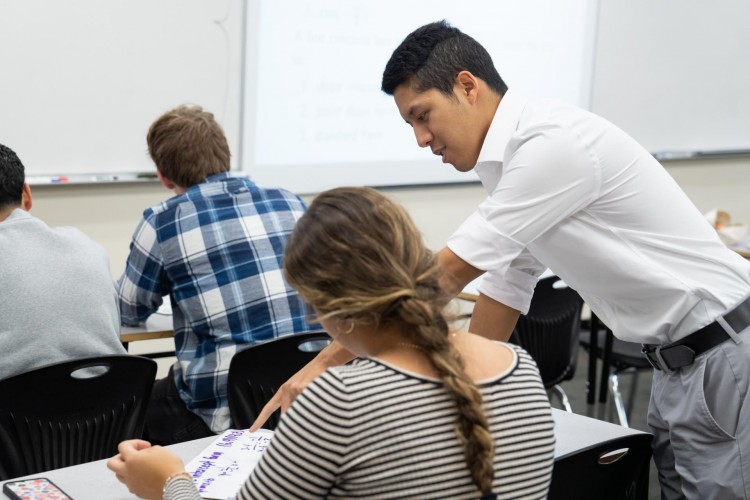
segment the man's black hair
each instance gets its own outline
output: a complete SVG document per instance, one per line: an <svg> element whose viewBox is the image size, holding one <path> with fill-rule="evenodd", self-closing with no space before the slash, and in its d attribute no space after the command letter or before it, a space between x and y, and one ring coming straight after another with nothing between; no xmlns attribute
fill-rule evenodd
<svg viewBox="0 0 750 500"><path fill-rule="evenodd" d="M443 20L422 26L408 35L393 53L384 70L381 87L382 91L392 96L396 88L405 82L413 83L417 91L421 92L434 88L452 97L456 78L459 72L466 70L482 80L495 92L502 96L507 91L507 87L497 71L488 52L475 40Z"/></svg>
<svg viewBox="0 0 750 500"><path fill-rule="evenodd" d="M17 206L21 204L22 200L22 196L25 179L25 173L23 164L14 151L0 143L0 210L10 206Z"/></svg>

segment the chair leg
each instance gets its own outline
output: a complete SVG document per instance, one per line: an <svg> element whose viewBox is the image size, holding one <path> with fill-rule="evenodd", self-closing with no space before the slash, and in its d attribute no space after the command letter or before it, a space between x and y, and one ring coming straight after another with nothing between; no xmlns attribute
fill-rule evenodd
<svg viewBox="0 0 750 500"><path fill-rule="evenodd" d="M609 385L612 398L618 417L621 426L629 427L628 418L623 399L619 387L619 381L616 373L612 373L609 378Z"/></svg>
<svg viewBox="0 0 750 500"><path fill-rule="evenodd" d="M635 368L632 368L632 379L630 392L628 398L628 404L626 412L628 419L632 418L631 417L635 402L639 372L639 370Z"/></svg>
<svg viewBox="0 0 750 500"><path fill-rule="evenodd" d="M566 411L570 413L573 413L567 394L565 392L559 384L555 384L551 389L554 395L556 395L560 401L561 404Z"/></svg>

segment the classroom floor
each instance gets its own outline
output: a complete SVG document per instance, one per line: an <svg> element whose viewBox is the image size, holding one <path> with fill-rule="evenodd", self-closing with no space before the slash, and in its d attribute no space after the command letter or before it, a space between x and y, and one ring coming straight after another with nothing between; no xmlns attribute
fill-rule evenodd
<svg viewBox="0 0 750 500"><path fill-rule="evenodd" d="M608 398L608 404L604 405L597 404L590 407L586 402L586 394L588 363L588 352L581 347L574 379L560 384L568 396L573 412L611 422L618 423L616 414L609 415L611 406L611 398ZM649 432L646 420L651 384L651 372L647 370L639 373L636 386L635 401L631 412L630 427ZM657 472L652 459L649 481L649 500L660 500L660 493ZM619 377L620 389L626 404L632 381L632 376L625 374ZM554 407L561 408L558 399L553 396L550 401ZM599 371L600 362L597 366Z"/></svg>

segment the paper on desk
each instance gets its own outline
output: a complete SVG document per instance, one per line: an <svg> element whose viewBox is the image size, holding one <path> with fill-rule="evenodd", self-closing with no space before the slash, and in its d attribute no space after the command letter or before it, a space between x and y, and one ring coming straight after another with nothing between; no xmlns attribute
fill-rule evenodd
<svg viewBox="0 0 750 500"><path fill-rule="evenodd" d="M172 315L172 309L171 302L169 298L170 297L166 297L166 301L165 299L157 310L155 314L168 315L166 316Z"/></svg>
<svg viewBox="0 0 750 500"><path fill-rule="evenodd" d="M273 436L273 431L262 429L252 433L247 430L234 430L230 429L221 434L216 440L187 464L186 469L193 477L194 482L202 498L211 499L233 499L257 463Z"/></svg>

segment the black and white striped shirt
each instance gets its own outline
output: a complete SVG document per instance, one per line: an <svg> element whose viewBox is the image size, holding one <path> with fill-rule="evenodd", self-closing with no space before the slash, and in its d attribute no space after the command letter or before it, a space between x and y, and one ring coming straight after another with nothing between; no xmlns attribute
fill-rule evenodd
<svg viewBox="0 0 750 500"><path fill-rule="evenodd" d="M471 480L462 449L454 430L455 406L440 381L404 371L375 359L360 359L349 365L330 369L311 383L284 416L261 460L239 493L237 498L479 498L480 494ZM501 498L546 498L554 459L554 432L550 406L535 363L522 348L512 346L517 356L506 373L479 383L496 448L493 490ZM168 495L168 499L187 498Z"/></svg>

